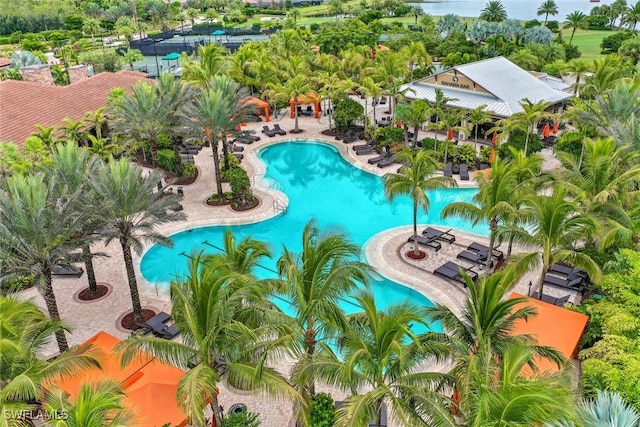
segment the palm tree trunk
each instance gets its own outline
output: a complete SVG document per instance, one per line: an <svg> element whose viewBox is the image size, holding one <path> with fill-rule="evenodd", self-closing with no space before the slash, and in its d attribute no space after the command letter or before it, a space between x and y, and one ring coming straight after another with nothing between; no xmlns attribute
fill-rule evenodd
<svg viewBox="0 0 640 427"><path fill-rule="evenodd" d="M130 290L132 304L134 317L134 321L142 323L144 322L141 304L137 284L131 250L124 236L121 236L119 239L122 249L127 273L127 277Z"/></svg>
<svg viewBox="0 0 640 427"><path fill-rule="evenodd" d="M498 222L496 217L492 217L490 221L490 234L489 251L486 264L486 267L488 271L491 269L492 260L493 256L492 255L494 247L495 241L495 235L498 228L497 223Z"/></svg>
<svg viewBox="0 0 640 427"><path fill-rule="evenodd" d="M417 200L414 199L413 204L413 221L414 243L414 254L417 258L420 254L420 252L418 244L417 223L417 210L418 212Z"/></svg>
<svg viewBox="0 0 640 427"><path fill-rule="evenodd" d="M528 149L528 145L530 132L530 128L528 128L525 140L524 155L527 156Z"/></svg>
<svg viewBox="0 0 640 427"><path fill-rule="evenodd" d="M40 291L46 305L49 316L52 320L60 320L60 317L54 292L52 286L52 276L51 269L47 268L43 273L43 283ZM59 349L61 353L69 349L69 347L64 330L58 330L55 334Z"/></svg>
<svg viewBox="0 0 640 427"><path fill-rule="evenodd" d="M539 288L538 286L539 291L538 300L542 300L544 284L544 280L546 275L547 274L549 269L549 265L543 265L543 266L540 279L540 283Z"/></svg>
<svg viewBox="0 0 640 427"><path fill-rule="evenodd" d="M511 236L509 238L509 243L507 253L507 257L508 259L511 255L513 246L514 237L512 236Z"/></svg>
<svg viewBox="0 0 640 427"><path fill-rule="evenodd" d="M157 164L158 157L157 150L157 145L155 139L151 139L148 141L150 146L151 156L152 166L155 168Z"/></svg>
<svg viewBox="0 0 640 427"><path fill-rule="evenodd" d="M298 133L299 132L298 121L298 110L297 97L298 96L294 97L294 119L295 117L294 129L295 133Z"/></svg>
<svg viewBox="0 0 640 427"><path fill-rule="evenodd" d="M316 346L316 332L313 326L313 320L309 315L307 318L307 328L305 332L305 351L309 361L313 360L315 354ZM308 396L313 396L315 393L315 382L312 378L305 387L310 395Z"/></svg>
<svg viewBox="0 0 640 427"><path fill-rule="evenodd" d="M414 128L413 148L414 150L417 146L418 136L419 129L419 127L417 124Z"/></svg>
<svg viewBox="0 0 640 427"><path fill-rule="evenodd" d="M577 27L574 27L570 38L570 43L569 43L571 46L573 38L576 31Z"/></svg>
<svg viewBox="0 0 640 427"><path fill-rule="evenodd" d="M477 138L478 129L478 125L476 125L475 128L475 137L474 135L475 144L474 146L477 153L478 136Z"/></svg>
<svg viewBox="0 0 640 427"><path fill-rule="evenodd" d="M229 169L228 156L228 149L226 135L222 135L222 141L223 161L223 170L226 171Z"/></svg>
<svg viewBox="0 0 640 427"><path fill-rule="evenodd" d="M211 427L220 427L222 423L221 411L217 395L215 391L212 394L212 398L210 404L213 413Z"/></svg>
<svg viewBox="0 0 640 427"><path fill-rule="evenodd" d="M91 252L89 243L82 246L82 256L85 267L87 274L88 285L90 292L97 292L97 284L95 276L95 273L92 260L94 255Z"/></svg>
<svg viewBox="0 0 640 427"><path fill-rule="evenodd" d="M211 145L213 153L214 169L216 176L216 183L218 196L221 201L223 197L222 183L220 171L220 167L218 153L217 140L211 138Z"/></svg>
<svg viewBox="0 0 640 427"><path fill-rule="evenodd" d="M373 117L373 121L374 129L377 127L376 112L376 107L375 100L376 99L372 98Z"/></svg>

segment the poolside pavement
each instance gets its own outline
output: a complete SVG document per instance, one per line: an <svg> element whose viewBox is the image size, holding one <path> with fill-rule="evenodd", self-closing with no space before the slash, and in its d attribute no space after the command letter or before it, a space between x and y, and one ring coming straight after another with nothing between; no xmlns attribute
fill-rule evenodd
<svg viewBox="0 0 640 427"><path fill-rule="evenodd" d="M265 165L257 158L257 151L267 145L290 140L315 140L329 143L336 147L342 156L356 167L378 175L395 171L399 165L381 169L367 163L367 159L376 155L357 156L346 144L320 133L328 127L328 117L299 117L299 124L304 133L270 138L260 132L264 123L248 123L246 130L255 130L261 141L245 146L243 165L251 178L254 194L260 198L259 206L249 211L239 212L232 211L229 206L217 207L206 206L205 200L215 191L215 183L211 148L204 148L193 158L200 174L192 185L183 186L184 196L182 203L188 221L160 226L158 230L168 235L201 226L255 223L283 213L275 207L275 202L288 204L287 195L270 187L264 179ZM372 237L365 245L363 253L369 263L382 275L418 291L435 303L441 303L458 313L466 294L465 288L432 275L433 270L446 261L455 259L456 254L472 241L488 243L486 238L453 230L457 241L451 245L442 242L442 249L437 253L427 249L428 258L418 261L411 260L403 254L410 248L407 239L412 233L412 225L387 230ZM67 334L70 345L79 344L102 330L124 340L130 333L117 326L119 318L131 309L130 294L120 247L116 242L109 245L97 244L91 249L105 253L107 257L95 259L97 282L108 283L112 291L106 296L94 302L80 302L75 295L87 286L86 274L79 279L54 277L53 285L61 316L73 330ZM221 385L220 402L226 408L237 402L244 402L251 411L259 413L262 426L290 425L292 411L290 402L279 402L261 395L234 390ZM147 282L140 273L141 254L134 257L142 307L171 312L171 305L167 291ZM527 294L529 281L536 282L540 276L540 269L528 274L519 281L513 290ZM46 312L44 301L33 287L20 293L20 298L32 300ZM267 124L279 123L284 130L294 129L287 109L284 115ZM317 390L330 392L336 400L342 400L347 396L346 392L319 385ZM291 366L293 361L280 359L272 362L273 366L285 374ZM42 357L51 357L57 353L57 345L53 342L45 348ZM474 186L474 181L457 181L461 187ZM380 118L385 106L377 106ZM390 419L389 426L399 426ZM546 288L545 292L553 294L553 289Z"/></svg>

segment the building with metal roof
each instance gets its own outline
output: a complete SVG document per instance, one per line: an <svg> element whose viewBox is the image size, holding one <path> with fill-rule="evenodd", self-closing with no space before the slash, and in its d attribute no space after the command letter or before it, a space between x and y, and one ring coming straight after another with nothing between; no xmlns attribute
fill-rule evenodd
<svg viewBox="0 0 640 427"><path fill-rule="evenodd" d="M534 103L541 101L548 103L550 111L557 112L561 110L564 101L569 99L574 95L569 90L569 86L560 80L543 73L531 73L522 69L504 57L497 57L453 67L419 80L403 85L400 89L406 89L405 95L406 99L422 99L433 103L436 99L436 89L442 90L446 98L450 99L446 106L471 110L486 104L485 111L498 118L505 118L522 111L520 102L527 99Z"/></svg>

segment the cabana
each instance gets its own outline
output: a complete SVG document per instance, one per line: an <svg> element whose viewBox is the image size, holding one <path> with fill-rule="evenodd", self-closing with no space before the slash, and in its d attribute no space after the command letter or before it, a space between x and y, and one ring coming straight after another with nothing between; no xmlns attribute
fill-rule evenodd
<svg viewBox="0 0 640 427"><path fill-rule="evenodd" d="M257 108L262 110L266 122L270 122L269 108L269 104L265 101L255 97L250 98L246 99L245 103L248 104L252 104L256 105Z"/></svg>
<svg viewBox="0 0 640 427"><path fill-rule="evenodd" d="M121 340L105 332L101 331L81 345L92 345L96 352L96 358L103 369L93 368L87 369L73 376L65 376L52 384L68 393L74 400L78 395L81 385L102 380L114 380L120 383L125 395L123 399L124 406L135 414L135 425L141 427L154 427L168 424L175 426L183 427L187 425L187 420L179 405L176 397L178 382L185 372L177 367L165 364L143 352L125 367L121 367L120 356L114 352L114 348Z"/></svg>
<svg viewBox="0 0 640 427"><path fill-rule="evenodd" d="M553 347L559 351L567 359L576 358L578 345L588 322L588 316L532 298L527 298L526 304L535 308L537 315L530 317L528 321L518 320L515 324L513 334L529 334L535 339L538 345ZM539 372L556 372L558 368L556 364L547 359L536 357L535 362ZM530 377L534 372L526 365L522 374ZM509 298L526 297L517 293L512 293ZM523 305L516 305L516 309Z"/></svg>
<svg viewBox="0 0 640 427"><path fill-rule="evenodd" d="M307 95L302 95L297 97L297 103L292 97L290 100L290 108L291 112L290 117L295 119L295 113L296 105L313 104L315 113L315 118L318 119L321 117L321 105L318 99L318 96L314 94L309 94Z"/></svg>
<svg viewBox="0 0 640 427"><path fill-rule="evenodd" d="M170 70L170 61L176 60L176 63L175 67L177 68L179 65L179 60L181 56L178 52L173 52L168 54L161 58L162 61L168 61L167 66Z"/></svg>

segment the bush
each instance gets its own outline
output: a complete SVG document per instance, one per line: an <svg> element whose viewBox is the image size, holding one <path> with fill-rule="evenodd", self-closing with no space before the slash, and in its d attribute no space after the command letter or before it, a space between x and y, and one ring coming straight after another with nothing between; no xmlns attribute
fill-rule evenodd
<svg viewBox="0 0 640 427"><path fill-rule="evenodd" d="M510 159L511 155L509 147L513 147L520 151L524 150L526 139L526 134L522 131L514 131L509 135L509 140L498 148L501 158L506 159ZM527 156L538 152L542 150L543 146L539 136L536 134L531 133L529 137Z"/></svg>
<svg viewBox="0 0 640 427"><path fill-rule="evenodd" d="M457 147L456 155L453 159L453 163L463 164L467 164L471 168L475 168L477 157L477 153L475 149L472 145L466 144L462 144Z"/></svg>
<svg viewBox="0 0 640 427"><path fill-rule="evenodd" d="M311 32L316 33L320 28L320 24L318 23L311 23L309 27Z"/></svg>
<svg viewBox="0 0 640 427"><path fill-rule="evenodd" d="M356 101L349 98L341 98L338 102L335 108L334 119L337 131L344 132L355 120L360 119L364 116L364 107Z"/></svg>
<svg viewBox="0 0 640 427"><path fill-rule="evenodd" d="M364 23L369 24L374 21L382 18L384 13L380 10L370 9L372 10L367 10L358 15L358 19Z"/></svg>
<svg viewBox="0 0 640 427"><path fill-rule="evenodd" d="M560 136L554 146L554 152L562 151L573 155L579 157L582 149L583 135L578 132L573 131L564 133L561 137Z"/></svg>
<svg viewBox="0 0 640 427"><path fill-rule="evenodd" d="M311 404L311 427L331 427L334 425L336 417L336 407L333 399L331 395L326 393L318 393L313 396Z"/></svg>
<svg viewBox="0 0 640 427"><path fill-rule="evenodd" d="M234 201L240 206L244 206L249 204L254 200L251 191L251 184L247 172L241 168L232 168L227 171L226 175L229 181Z"/></svg>
<svg viewBox="0 0 640 427"><path fill-rule="evenodd" d="M529 28L537 27L542 25L543 24L539 21L535 19L527 21L526 21L524 25L524 28L528 29Z"/></svg>
<svg viewBox="0 0 640 427"><path fill-rule="evenodd" d="M170 173L177 173L177 167L176 163L175 154L173 150L169 149L160 149L157 151L158 159L158 166Z"/></svg>
<svg viewBox="0 0 640 427"><path fill-rule="evenodd" d="M480 151L480 162L485 164L489 164L490 162L489 161L493 147L482 147Z"/></svg>
<svg viewBox="0 0 640 427"><path fill-rule="evenodd" d="M194 177L197 171L197 167L193 164L187 163L182 163L182 176L189 177Z"/></svg>
<svg viewBox="0 0 640 427"><path fill-rule="evenodd" d="M402 142L404 139L404 132L402 128L398 128L393 126L388 126L386 127L378 128L374 135L374 139L378 145L382 147L391 145L393 143Z"/></svg>
<svg viewBox="0 0 640 427"><path fill-rule="evenodd" d="M612 53L616 53L619 49L623 42L631 38L632 37L632 33L628 31L624 32L617 32L609 36L603 38L600 45L601 49L601 53L605 54Z"/></svg>
<svg viewBox="0 0 640 427"><path fill-rule="evenodd" d="M257 414L250 412L245 412L243 413L232 413L225 416L221 423L221 427L259 427L260 425Z"/></svg>
<svg viewBox="0 0 640 427"><path fill-rule="evenodd" d="M172 147L172 142L170 137L166 135L162 135L158 137L156 142L158 149L171 149Z"/></svg>
<svg viewBox="0 0 640 427"><path fill-rule="evenodd" d="M559 22L554 20L547 22L547 28L548 28L555 33L559 31Z"/></svg>

